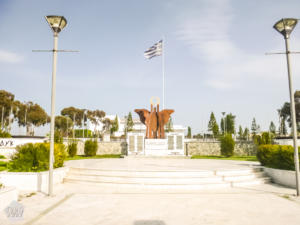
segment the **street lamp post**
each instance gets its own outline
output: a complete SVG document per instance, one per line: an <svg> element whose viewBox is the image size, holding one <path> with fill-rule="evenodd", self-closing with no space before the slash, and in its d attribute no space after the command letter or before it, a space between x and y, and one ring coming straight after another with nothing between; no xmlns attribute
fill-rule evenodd
<svg viewBox="0 0 300 225"><path fill-rule="evenodd" d="M289 38L291 33L296 25L297 23L297 19L289 18L285 18L280 20L272 27L284 36L286 49L286 53L288 76L289 89L290 101L290 108L292 120L292 133L293 137L294 153L294 158L296 177L296 182L297 196L299 196L300 194L299 172L299 164L297 140L297 132L295 108L294 95L293 91L292 80L290 62L290 61Z"/></svg>
<svg viewBox="0 0 300 225"><path fill-rule="evenodd" d="M75 112L73 115L73 139L75 139Z"/></svg>
<svg viewBox="0 0 300 225"><path fill-rule="evenodd" d="M54 150L54 136L55 114L55 107L56 85L56 74L57 54L58 34L67 24L66 20L63 16L59 16L51 15L45 17L46 20L50 26L53 32L54 36L53 60L52 77L52 81L51 102L51 113L50 134L50 149L49 166L49 170L48 195L51 196L53 195L53 172Z"/></svg>
<svg viewBox="0 0 300 225"><path fill-rule="evenodd" d="M223 128L224 134L223 134L225 137L225 112L222 112L223 118Z"/></svg>

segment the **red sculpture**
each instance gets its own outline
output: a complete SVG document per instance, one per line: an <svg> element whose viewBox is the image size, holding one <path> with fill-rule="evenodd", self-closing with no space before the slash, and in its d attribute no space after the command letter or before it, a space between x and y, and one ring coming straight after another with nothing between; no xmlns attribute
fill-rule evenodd
<svg viewBox="0 0 300 225"><path fill-rule="evenodd" d="M148 110L144 109L135 109L135 112L139 115L140 119L141 122L146 125L146 138L154 139L159 138L165 138L165 133L164 129L165 123L166 125L169 120L170 116L174 111L174 110L167 109L160 111L159 110L159 105L158 103L154 108L152 103L151 105L151 111L149 112Z"/></svg>

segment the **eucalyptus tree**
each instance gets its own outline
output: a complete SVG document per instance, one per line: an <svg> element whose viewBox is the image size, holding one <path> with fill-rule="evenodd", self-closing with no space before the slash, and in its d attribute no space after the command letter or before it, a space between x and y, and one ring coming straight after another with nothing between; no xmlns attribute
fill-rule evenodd
<svg viewBox="0 0 300 225"><path fill-rule="evenodd" d="M15 116L17 120L19 126L23 126L26 127L26 133L30 135L34 135L34 127L38 127L44 125L49 122L49 116L41 106L37 104L32 102L28 102L22 103L18 101L15 101L14 106L16 107Z"/></svg>
<svg viewBox="0 0 300 225"><path fill-rule="evenodd" d="M0 113L1 111L0 117L1 121L0 119L1 127L2 129L11 123L10 117L13 111L14 103L14 98L15 98L14 94L11 93L4 90L0 90Z"/></svg>

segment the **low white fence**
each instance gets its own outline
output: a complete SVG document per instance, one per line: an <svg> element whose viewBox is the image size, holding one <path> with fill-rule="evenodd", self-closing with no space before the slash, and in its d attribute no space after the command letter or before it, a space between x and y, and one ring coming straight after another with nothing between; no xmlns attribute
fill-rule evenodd
<svg viewBox="0 0 300 225"><path fill-rule="evenodd" d="M286 170L276 169L264 167L264 172L270 177L271 177L272 182L282 185L287 187L296 188L296 180L295 171Z"/></svg>
<svg viewBox="0 0 300 225"><path fill-rule="evenodd" d="M4 184L4 186L13 186L17 188L17 190L22 191L38 191L47 193L48 191L48 178L49 172L47 171L43 171L45 172L0 172L0 183ZM64 167L60 168L54 169L53 176L53 181L54 185L57 184L62 183L64 178L66 175L69 169L68 167Z"/></svg>

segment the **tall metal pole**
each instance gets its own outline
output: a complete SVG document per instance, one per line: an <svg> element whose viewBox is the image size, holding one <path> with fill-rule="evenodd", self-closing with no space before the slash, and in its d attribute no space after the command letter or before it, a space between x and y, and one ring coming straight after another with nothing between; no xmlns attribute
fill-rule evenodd
<svg viewBox="0 0 300 225"><path fill-rule="evenodd" d="M223 134L225 137L225 112L222 112L223 118L223 128L224 134Z"/></svg>
<svg viewBox="0 0 300 225"><path fill-rule="evenodd" d="M84 132L85 124L84 117L85 111L83 111L83 126L82 124L83 132L83 140L85 137L85 130Z"/></svg>
<svg viewBox="0 0 300 225"><path fill-rule="evenodd" d="M163 35L162 44L162 66L163 82L163 109L165 109L165 42L164 44L165 40L165 38Z"/></svg>
<svg viewBox="0 0 300 225"><path fill-rule="evenodd" d="M51 115L50 134L50 148L49 167L49 181L48 186L49 184L48 191L48 195L51 196L53 195L53 171L54 151L54 135L55 115L55 107L56 87L56 74L57 54L58 34L56 31L54 34L54 39L53 58L53 65L52 80L52 84L51 103Z"/></svg>
<svg viewBox="0 0 300 225"><path fill-rule="evenodd" d="M290 99L290 108L292 120L292 133L293 137L294 153L295 172L296 174L296 184L297 196L299 196L300 194L299 172L299 159L297 141L297 134L296 117L295 108L294 95L292 83L292 78L290 64L290 60L289 41L289 37L285 37L286 53L287 64L288 74L289 89Z"/></svg>
<svg viewBox="0 0 300 225"><path fill-rule="evenodd" d="M75 139L75 112L73 115L73 139Z"/></svg>

